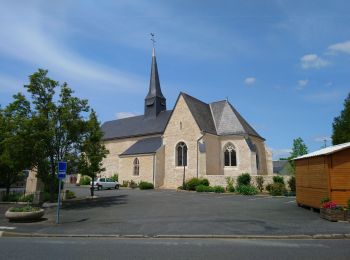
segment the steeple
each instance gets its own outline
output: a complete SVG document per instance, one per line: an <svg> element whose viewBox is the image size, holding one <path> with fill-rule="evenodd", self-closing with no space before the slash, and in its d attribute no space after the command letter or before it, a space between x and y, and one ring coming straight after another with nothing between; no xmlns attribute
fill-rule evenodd
<svg viewBox="0 0 350 260"><path fill-rule="evenodd" d="M155 117L162 111L166 110L166 100L162 93L159 78L157 65L155 52L155 48L153 47L152 59L150 80L149 91L145 99L145 117Z"/></svg>

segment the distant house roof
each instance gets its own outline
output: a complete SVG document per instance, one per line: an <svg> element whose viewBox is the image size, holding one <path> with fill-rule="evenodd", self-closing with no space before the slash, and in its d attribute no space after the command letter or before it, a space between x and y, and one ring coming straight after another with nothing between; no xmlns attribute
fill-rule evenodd
<svg viewBox="0 0 350 260"><path fill-rule="evenodd" d="M289 160L280 160L278 161L273 161L273 173L280 173L289 162L287 161Z"/></svg>
<svg viewBox="0 0 350 260"><path fill-rule="evenodd" d="M157 117L151 118L145 118L144 115L126 118L110 121L105 122L102 126L102 130L104 133L103 140L117 139L138 136L150 135L155 134L162 134L169 119L171 113L171 109L167 111L163 111L159 113Z"/></svg>
<svg viewBox="0 0 350 260"><path fill-rule="evenodd" d="M324 148L320 150L314 151L316 152L309 153L305 155L298 157L293 160L296 160L303 159L313 157L324 155L332 154L339 151L349 148L350 148L350 142L348 142L346 143L340 144Z"/></svg>
<svg viewBox="0 0 350 260"><path fill-rule="evenodd" d="M145 154L151 154L156 153L156 152L161 146L162 145L162 141L161 137L153 137L151 138L147 138L139 140L120 155L123 156L130 155Z"/></svg>

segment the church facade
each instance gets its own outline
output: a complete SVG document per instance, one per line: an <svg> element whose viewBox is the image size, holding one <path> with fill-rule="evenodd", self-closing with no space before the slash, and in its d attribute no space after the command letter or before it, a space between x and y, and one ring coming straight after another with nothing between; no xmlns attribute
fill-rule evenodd
<svg viewBox="0 0 350 260"><path fill-rule="evenodd" d="M145 99L144 115L105 122L102 126L104 134L103 141L109 152L103 163L106 170L105 176L119 175L119 182L134 180L135 182L144 181L153 183L156 188L176 188L182 185L183 181L195 177L209 179L211 185L219 185L226 186L226 177L236 177L244 172L254 175L272 176L272 156L265 144L265 139L259 135L227 100L205 103L185 93L181 92L178 97L173 110L166 110L166 99L162 93L159 78L156 57L153 49L149 91Z"/></svg>

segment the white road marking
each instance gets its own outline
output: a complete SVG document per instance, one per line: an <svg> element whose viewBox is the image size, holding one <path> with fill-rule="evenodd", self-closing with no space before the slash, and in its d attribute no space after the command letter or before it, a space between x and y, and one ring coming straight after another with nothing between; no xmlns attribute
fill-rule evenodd
<svg viewBox="0 0 350 260"><path fill-rule="evenodd" d="M261 197L250 199L248 200L257 200L264 199L268 199L273 198L271 196L267 196L265 197Z"/></svg>
<svg viewBox="0 0 350 260"><path fill-rule="evenodd" d="M293 201L284 202L285 204L292 203L296 203L296 201L295 200L291 200Z"/></svg>
<svg viewBox="0 0 350 260"><path fill-rule="evenodd" d="M0 226L0 229L11 230L15 229L16 227Z"/></svg>

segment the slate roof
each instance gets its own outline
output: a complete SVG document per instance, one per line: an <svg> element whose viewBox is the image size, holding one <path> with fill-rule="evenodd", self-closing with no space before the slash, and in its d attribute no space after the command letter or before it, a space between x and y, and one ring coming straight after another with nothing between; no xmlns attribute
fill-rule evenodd
<svg viewBox="0 0 350 260"><path fill-rule="evenodd" d="M311 153L309 153L305 155L298 157L293 160L296 160L303 159L313 157L324 155L332 154L339 151L349 148L350 148L350 142L348 142L346 143L340 144L324 148Z"/></svg>
<svg viewBox="0 0 350 260"><path fill-rule="evenodd" d="M287 164L289 163L288 160L280 160L278 161L273 161L273 173L280 173Z"/></svg>
<svg viewBox="0 0 350 260"><path fill-rule="evenodd" d="M241 135L245 135L245 134L253 136L260 138L264 140L253 128L229 102L225 100L219 101L211 103L210 106L214 120L216 129L218 135L230 135L234 134Z"/></svg>
<svg viewBox="0 0 350 260"><path fill-rule="evenodd" d="M101 128L104 133L103 140L117 139L131 137L148 135L155 134L162 134L168 121L172 111L168 109L167 111L163 111L159 113L157 117L153 118L145 118L144 115L126 118L110 121L105 122Z"/></svg>
<svg viewBox="0 0 350 260"><path fill-rule="evenodd" d="M190 111L199 127L202 131L207 132L205 133L217 134L215 126L212 115L211 114L210 106L208 104L201 101L185 93L181 92L180 95L182 95L188 107L189 107Z"/></svg>
<svg viewBox="0 0 350 260"><path fill-rule="evenodd" d="M144 154L151 154L156 153L157 150L161 147L162 143L162 139L160 136L158 137L147 138L139 140L120 155L121 156L131 155Z"/></svg>

